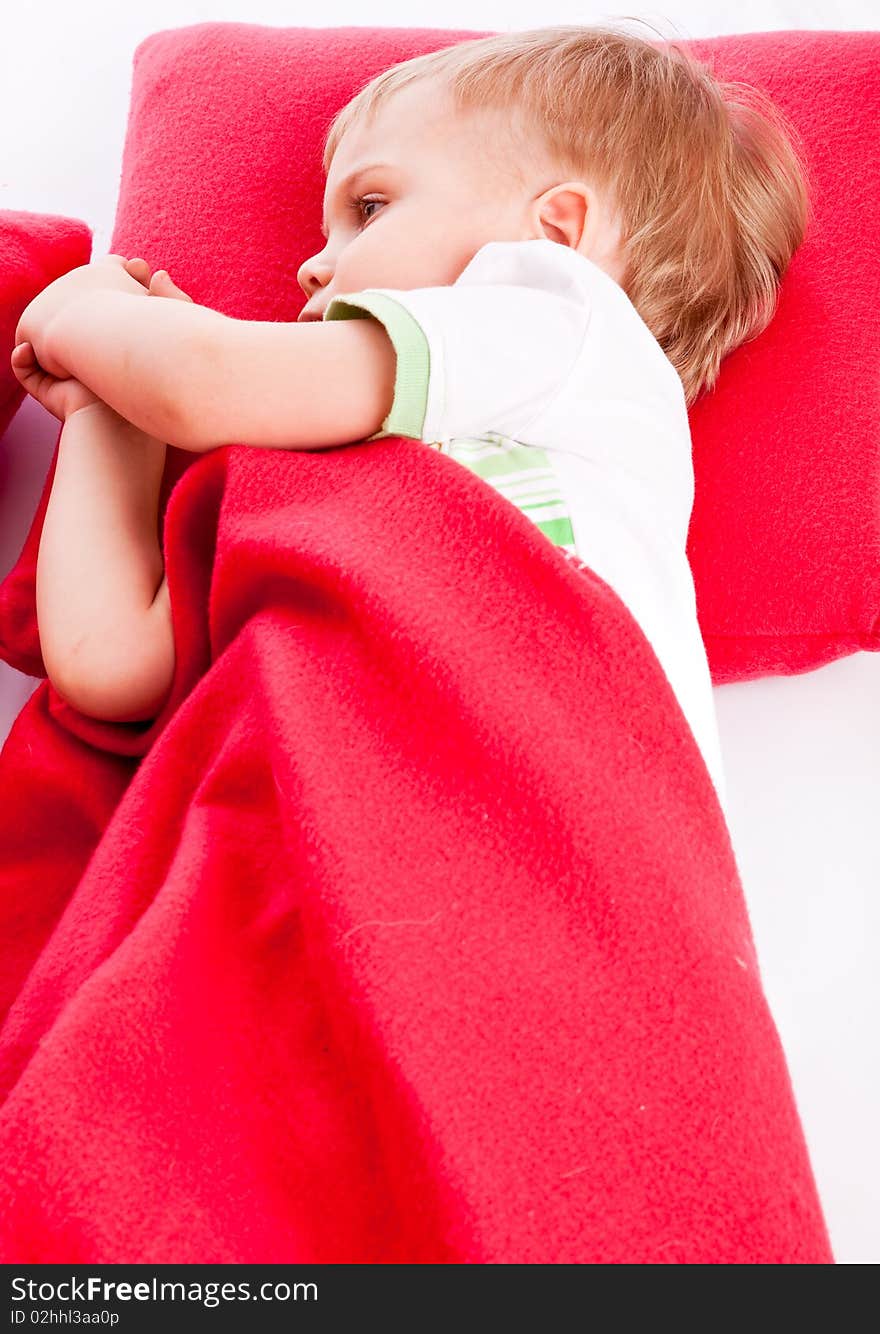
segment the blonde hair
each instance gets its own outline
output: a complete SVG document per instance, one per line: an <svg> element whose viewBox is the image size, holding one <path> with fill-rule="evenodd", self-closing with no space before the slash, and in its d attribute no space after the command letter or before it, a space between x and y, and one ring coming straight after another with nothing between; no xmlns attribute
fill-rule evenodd
<svg viewBox="0 0 880 1334"><path fill-rule="evenodd" d="M400 62L376 76L332 119L323 150L325 173L345 131L401 88L420 78L441 76L460 110L489 106L519 108L542 148L565 173L581 175L609 200L621 224L622 287L680 375L688 404L715 382L723 356L763 331L775 312L780 282L809 224L809 201L806 174L795 130L767 95L746 84L721 81L673 41L652 42L612 26L590 27L561 25L470 40Z"/></svg>

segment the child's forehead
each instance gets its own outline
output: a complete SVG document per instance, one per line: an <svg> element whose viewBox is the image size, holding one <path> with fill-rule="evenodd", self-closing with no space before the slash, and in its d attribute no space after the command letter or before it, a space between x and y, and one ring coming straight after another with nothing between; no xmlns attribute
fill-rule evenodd
<svg viewBox="0 0 880 1334"><path fill-rule="evenodd" d="M378 104L353 120L339 142L328 175L338 178L347 174L354 165L369 161L399 166L402 170L419 168L419 174L454 163L464 168L467 159L479 161L486 170L493 164L497 167L506 155L501 150L503 144L508 143L512 152L521 150L514 109L491 106L470 107L458 105L447 86L438 80L416 81L392 92Z"/></svg>
<svg viewBox="0 0 880 1334"><path fill-rule="evenodd" d="M417 151L419 146L432 148L455 136L465 124L465 115L454 103L447 88L442 84L419 80L392 92L353 122L342 141L350 140L349 147L377 152L386 146L409 152Z"/></svg>

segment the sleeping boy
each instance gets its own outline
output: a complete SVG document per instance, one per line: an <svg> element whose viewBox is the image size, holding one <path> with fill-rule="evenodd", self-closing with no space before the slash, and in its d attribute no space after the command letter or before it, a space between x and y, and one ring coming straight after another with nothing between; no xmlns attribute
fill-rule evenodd
<svg viewBox="0 0 880 1334"><path fill-rule="evenodd" d="M806 229L808 206L803 174L785 123L766 98L740 85L723 85L679 48L609 28L561 26L476 39L403 62L376 77L334 118L325 145L324 245L297 273L307 301L296 324L239 321L196 304L142 260L110 255L56 280L28 306L19 322L12 365L23 386L65 423L37 563L37 614L44 663L55 688L75 707L98 718L136 720L156 716L171 686L175 661L171 611L156 526L166 444L198 452L233 442L268 448L325 448L392 436L410 437L453 456L530 517L564 557L585 563L618 594L644 632L667 675L723 802L723 780L711 685L685 549L694 491L687 407L715 381L722 358L769 323L782 276Z"/></svg>

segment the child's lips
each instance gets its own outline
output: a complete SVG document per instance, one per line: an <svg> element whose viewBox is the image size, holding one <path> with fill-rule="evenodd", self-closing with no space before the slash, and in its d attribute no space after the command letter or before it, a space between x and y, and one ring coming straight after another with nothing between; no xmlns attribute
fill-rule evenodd
<svg viewBox="0 0 880 1334"><path fill-rule="evenodd" d="M323 321L323 311L313 310L309 310L307 306L300 313L296 322Z"/></svg>

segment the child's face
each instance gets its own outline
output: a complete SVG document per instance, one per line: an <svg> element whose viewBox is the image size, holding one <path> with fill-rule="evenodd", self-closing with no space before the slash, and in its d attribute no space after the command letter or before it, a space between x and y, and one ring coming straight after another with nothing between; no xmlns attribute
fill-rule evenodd
<svg viewBox="0 0 880 1334"><path fill-rule="evenodd" d="M333 157L325 188L326 245L299 268L298 280L309 300L299 319L322 318L331 297L368 288L408 289L452 284L481 247L489 241L520 240L530 237L527 206L541 189L540 166L523 154L513 163L510 114L491 108L465 113L455 110L448 93L439 83L420 81L400 90L379 108L370 124L355 124L344 134ZM349 202L349 196L363 200L358 208Z"/></svg>

